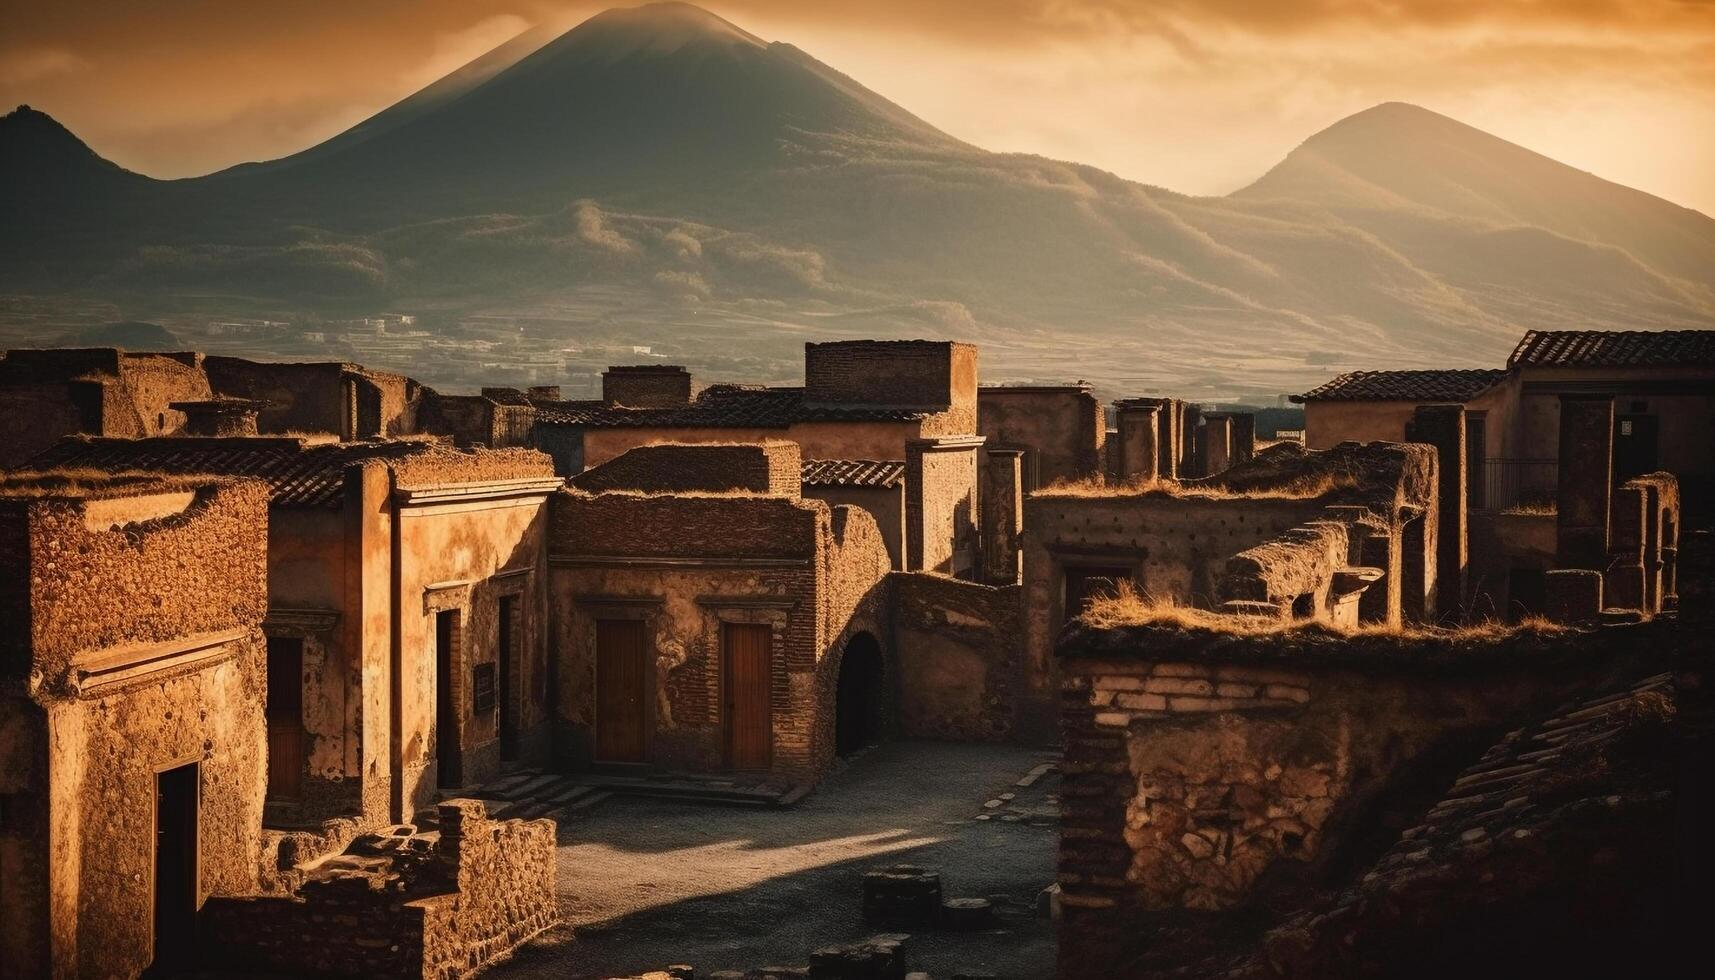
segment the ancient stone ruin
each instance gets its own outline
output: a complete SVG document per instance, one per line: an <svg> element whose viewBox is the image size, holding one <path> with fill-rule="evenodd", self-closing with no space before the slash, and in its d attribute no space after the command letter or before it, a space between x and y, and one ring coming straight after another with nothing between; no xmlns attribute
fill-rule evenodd
<svg viewBox="0 0 1715 980"><path fill-rule="evenodd" d="M1715 343L1684 331L1641 335L1528 334L1505 371L1355 372L1307 394L1304 443L1269 438L1253 413L1134 391L1105 403L1087 384L981 385L977 347L949 341L806 343L803 385L705 384L679 365L615 365L583 400L551 387L448 393L346 361L300 364L111 350L9 351L0 364L0 821L0 961L21 977L225 973L460 978L516 954L558 921L570 881L555 868L560 820L618 794L758 806L777 820L879 741L906 738L1059 746L1059 868L1055 891L1062 977L1451 975L1510 941L1507 966L1623 964L1603 949L1662 950L1676 778L1660 760L1703 751L1684 726L1706 709L1697 628L1708 607L1709 417ZM996 910L930 866L897 862L852 873L850 940L754 976L905 977L914 936L987 935Z"/></svg>

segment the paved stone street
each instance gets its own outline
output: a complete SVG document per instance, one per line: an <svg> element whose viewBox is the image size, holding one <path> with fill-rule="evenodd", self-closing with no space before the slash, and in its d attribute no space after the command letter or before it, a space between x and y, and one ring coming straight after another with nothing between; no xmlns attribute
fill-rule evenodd
<svg viewBox="0 0 1715 980"><path fill-rule="evenodd" d="M995 902L999 923L984 933L914 933L905 947L912 967L946 977L961 969L984 970L1009 979L1052 976L1054 956L1053 926L1034 911L1037 893L1054 880L1056 774L1042 775L1026 788L1015 784L1055 757L1050 753L1010 746L897 741L871 750L828 779L797 809L769 810L616 798L561 826L557 881L563 913L572 927L554 931L489 973L496 978L602 978L686 962L706 971L804 964L813 949L874 934L859 919L860 876L869 867L902 861L940 870L948 897L983 897Z"/></svg>

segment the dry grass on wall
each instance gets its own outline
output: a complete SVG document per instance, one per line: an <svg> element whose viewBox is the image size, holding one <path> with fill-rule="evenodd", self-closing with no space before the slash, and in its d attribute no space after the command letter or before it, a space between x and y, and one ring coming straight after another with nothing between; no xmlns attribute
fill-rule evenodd
<svg viewBox="0 0 1715 980"><path fill-rule="evenodd" d="M1312 499L1356 486L1356 482L1349 475L1319 475L1292 480L1264 490L1244 492L1171 480L1110 480L1100 475L1075 481L1059 480L1034 491L1032 495L1053 498L1116 498L1158 495L1184 499L1230 500L1281 499Z"/></svg>
<svg viewBox="0 0 1715 980"><path fill-rule="evenodd" d="M1306 629L1344 636L1387 636L1411 639L1502 639L1519 633L1554 634L1569 632L1575 628L1534 616L1514 624L1490 619L1458 627L1365 625L1346 629L1323 623L1290 620L1264 616L1234 615L1178 604L1171 597L1159 598L1138 591L1132 583L1120 582L1113 595L1093 597L1078 621L1095 630L1139 626L1202 630L1239 635L1270 635Z"/></svg>

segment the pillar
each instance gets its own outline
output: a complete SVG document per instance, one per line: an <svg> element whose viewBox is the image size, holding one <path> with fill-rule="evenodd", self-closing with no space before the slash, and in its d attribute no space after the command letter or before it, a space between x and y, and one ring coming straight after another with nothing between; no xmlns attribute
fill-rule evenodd
<svg viewBox="0 0 1715 980"><path fill-rule="evenodd" d="M1248 462L1254 457L1256 436L1255 415L1251 413L1232 413L1228 416L1231 421L1231 444L1230 465L1235 466Z"/></svg>
<svg viewBox="0 0 1715 980"><path fill-rule="evenodd" d="M1158 419L1159 427L1157 476L1161 479L1176 479L1182 474L1179 467L1182 403L1172 399L1162 399Z"/></svg>
<svg viewBox="0 0 1715 980"><path fill-rule="evenodd" d="M1192 478L1206 475L1197 452L1197 434L1201 417L1201 407L1195 404L1183 403L1179 421L1179 455L1178 474L1180 478Z"/></svg>
<svg viewBox="0 0 1715 980"><path fill-rule="evenodd" d="M1462 405L1426 405L1416 407L1413 417L1407 424L1406 441L1432 445L1436 452L1437 489L1436 586L1433 607L1443 619L1460 615L1466 595L1469 552L1465 439L1465 413Z"/></svg>
<svg viewBox="0 0 1715 980"><path fill-rule="evenodd" d="M1648 519L1647 512L1649 494L1644 486L1629 483L1612 490L1610 510L1609 559L1603 570L1604 605L1622 609L1647 610L1649 597L1646 581L1645 554L1645 531Z"/></svg>
<svg viewBox="0 0 1715 980"><path fill-rule="evenodd" d="M1116 404L1118 431L1119 466L1115 474L1120 480L1130 482L1151 482L1157 478L1160 458L1159 443L1161 406L1155 401L1126 400Z"/></svg>
<svg viewBox="0 0 1715 980"><path fill-rule="evenodd" d="M1204 475L1211 476L1224 471L1230 466L1232 457L1232 417L1224 414L1212 415L1206 417L1205 423L1201 430L1204 436L1201 457L1204 467Z"/></svg>
<svg viewBox="0 0 1715 980"><path fill-rule="evenodd" d="M1602 395L1561 395L1560 400L1557 506L1557 564L1562 568L1602 569L1607 557L1610 496L1612 484L1613 397Z"/></svg>
<svg viewBox="0 0 1715 980"><path fill-rule="evenodd" d="M987 451L984 481L981 487L983 578L990 585L1018 584L1021 576L1021 536L1023 521L1022 462L1024 454L1022 450L995 449Z"/></svg>

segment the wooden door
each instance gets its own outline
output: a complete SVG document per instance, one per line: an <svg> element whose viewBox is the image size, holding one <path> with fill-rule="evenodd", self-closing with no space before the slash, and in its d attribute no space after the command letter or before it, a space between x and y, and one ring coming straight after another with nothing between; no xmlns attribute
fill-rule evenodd
<svg viewBox="0 0 1715 980"><path fill-rule="evenodd" d="M725 716L727 720L728 764L733 769L766 769L771 764L772 730L771 700L772 630L768 624L727 623L723 627L725 694Z"/></svg>
<svg viewBox="0 0 1715 980"><path fill-rule="evenodd" d="M498 603L497 655L499 668L499 683L498 700L500 752L502 761L517 760L519 752L518 725L519 700L515 645L517 628L516 611L519 600L517 596L502 596Z"/></svg>
<svg viewBox="0 0 1715 980"><path fill-rule="evenodd" d="M644 622L640 620L598 620L596 644L596 735L595 758L598 762L642 763L646 759L647 683L647 656Z"/></svg>
<svg viewBox="0 0 1715 980"><path fill-rule="evenodd" d="M270 637L267 642L267 670L266 713L268 744L268 771L267 798L278 800L297 800L301 798L304 763L304 730L302 709L303 673L303 640L295 638Z"/></svg>
<svg viewBox="0 0 1715 980"><path fill-rule="evenodd" d="M441 788L458 788L462 786L462 754L459 736L459 706L456 699L454 682L456 645L458 641L459 612L450 610L436 613L436 714L435 737L437 768L437 785Z"/></svg>
<svg viewBox="0 0 1715 980"><path fill-rule="evenodd" d="M1471 510L1488 510L1486 471L1486 413L1466 413L1466 457L1467 507Z"/></svg>

